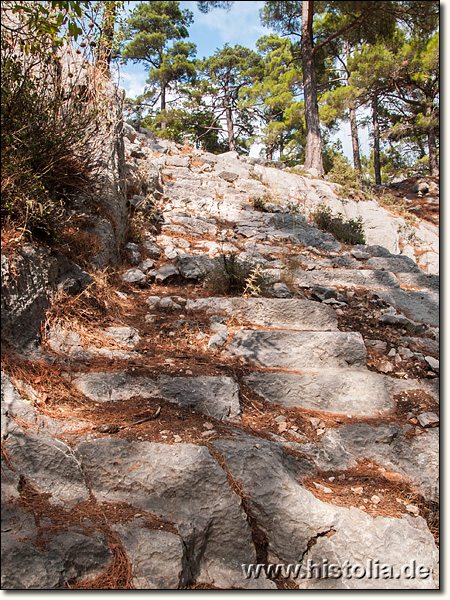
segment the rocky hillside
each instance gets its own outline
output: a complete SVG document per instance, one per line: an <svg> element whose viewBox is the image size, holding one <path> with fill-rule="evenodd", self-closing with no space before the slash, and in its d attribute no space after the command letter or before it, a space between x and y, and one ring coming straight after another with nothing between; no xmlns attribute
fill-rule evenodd
<svg viewBox="0 0 450 600"><path fill-rule="evenodd" d="M4 589L438 589L439 288L436 210L413 222L372 200L345 199L338 185L289 171L279 164L244 158L232 152L217 156L164 141L125 125L125 166L130 224L121 267L116 274L89 272L45 249L29 246L3 261L4 281L5 345L2 381L2 453L3 501L2 585ZM351 246L318 229L309 215L325 206L353 221L361 217L367 245ZM438 205L432 183L414 182L415 204ZM112 238L106 225L101 231L104 249ZM286 572L287 565L298 565L297 576ZM256 578L251 565L264 565Z"/></svg>

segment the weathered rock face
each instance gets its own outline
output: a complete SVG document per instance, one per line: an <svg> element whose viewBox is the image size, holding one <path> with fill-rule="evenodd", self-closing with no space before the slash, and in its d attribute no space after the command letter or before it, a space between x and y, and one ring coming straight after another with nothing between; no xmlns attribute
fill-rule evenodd
<svg viewBox="0 0 450 600"><path fill-rule="evenodd" d="M189 552L189 577L210 577L220 586L245 585L240 564L248 559L255 560L256 556L251 544L251 532L244 515L240 509L238 497L231 492L225 474L212 457L207 449L198 446L180 444L173 447L160 444L142 443L138 444L107 438L88 443L80 443L77 448L77 455L90 482L92 492L98 501L126 502L174 522L185 547ZM180 563L181 548L178 544L177 556ZM251 583L253 587L260 587L262 582Z"/></svg>
<svg viewBox="0 0 450 600"><path fill-rule="evenodd" d="M127 255L118 288L110 291L124 302L123 309L99 313L98 324L89 319L89 336L76 326L49 323L43 346L36 346L36 333L55 288L74 294L89 282L87 273L41 249L23 248L15 262L5 256L2 265L6 273L5 338L20 349L34 341L33 361L18 355L23 370L4 362L11 379L2 375L2 469L3 527L8 536L3 546L2 584L5 589L55 589L97 577L136 589L177 589L203 586L224 589L277 589L284 579L263 570L272 563L294 566L304 573L289 583L301 589L438 589L437 552L432 534L438 491L438 276L419 272L412 245L405 251L397 221L374 203L345 204L352 219L365 212L369 245L347 248L306 220L307 211L322 202L343 213L335 185L280 170L284 166L241 158L234 152L217 156L185 149L128 126L124 128L130 213L140 217L154 210L138 241L123 247ZM240 266L244 261L265 279L269 297L250 297L258 291L248 286L243 297L210 297L202 281L221 257L231 253ZM97 265L113 263L121 229L122 206L114 206L121 194L114 177L100 180L107 188L103 217L97 221L97 233L104 241ZM325 562L343 567L382 563L395 570L393 577L372 577L357 570L351 578L308 574L308 568L321 568ZM119 149L108 145L97 158L109 174L118 172ZM415 563L427 571L426 577L409 577L400 566ZM432 252L434 230L420 231L423 252ZM250 196L260 198L268 212L256 210ZM255 563L264 566L258 578L250 575Z"/></svg>
<svg viewBox="0 0 450 600"><path fill-rule="evenodd" d="M91 277L76 265L60 254L52 254L48 249L26 245L13 256L2 255L2 290L1 307L2 339L14 347L23 350L37 344L41 325L45 318L45 312L49 306L53 294L60 288L67 289L69 293L77 293L83 289L92 282Z"/></svg>
<svg viewBox="0 0 450 600"><path fill-rule="evenodd" d="M265 534L268 544L267 549L269 563L306 564L309 558L313 564L321 566L325 558L330 562L342 566L347 559L353 565L362 564L362 559L376 561L381 554L384 560L399 572L405 561L405 542L408 546L406 552L429 569L429 575L425 580L412 582L403 575L398 580L381 582L382 587L434 589L437 580L430 574L437 571L437 552L429 546L431 538L422 519L394 519L383 517L373 518L354 508L347 509L329 505L319 500L297 483L298 471L288 456L268 442L256 444L254 440L250 439L240 443L221 441L214 443L224 455L231 473L242 483L249 494L249 510ZM375 587L372 580L344 579L331 581L331 587L354 589ZM306 587L315 587L314 581L307 581ZM324 589L320 582L316 587ZM380 586L380 580L375 585Z"/></svg>
<svg viewBox="0 0 450 600"><path fill-rule="evenodd" d="M383 376L366 371L342 371L330 369L322 371L311 371L306 374L274 373L255 373L244 380L259 394L269 401L288 407L302 407L334 413L361 415L374 415L392 410L393 404Z"/></svg>

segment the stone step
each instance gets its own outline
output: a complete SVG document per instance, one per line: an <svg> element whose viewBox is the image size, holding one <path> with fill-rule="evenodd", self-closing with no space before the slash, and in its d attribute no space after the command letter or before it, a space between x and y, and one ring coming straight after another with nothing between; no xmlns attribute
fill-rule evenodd
<svg viewBox="0 0 450 600"><path fill-rule="evenodd" d="M241 482L249 499L249 514L266 534L268 561L272 563L298 563L298 557L306 555L313 558L313 564L323 568L324 558L340 566L345 564L366 566L369 559L373 564L380 560L379 556L399 574L398 578L382 579L338 578L328 577L323 573L296 579L301 586L305 582L315 584L317 588L366 589L397 589L438 588L437 573L424 580L420 579L414 580L401 571L401 566L412 560L427 566L430 570L438 568L438 553L432 536L422 519L388 517L379 515L374 517L353 506L349 508L327 503L317 498L300 484L298 464L277 445L258 438L249 438L241 440L214 440L214 445L224 457L231 475ZM354 497L354 504L360 503Z"/></svg>
<svg viewBox="0 0 450 600"><path fill-rule="evenodd" d="M304 373L266 372L260 373L256 372L244 378L245 382L268 402L280 404L289 408L296 407L319 411L356 416L374 416L393 410L394 406L386 377L369 371L361 370L323 369L325 370L312 370Z"/></svg>
<svg viewBox="0 0 450 600"><path fill-rule="evenodd" d="M364 270L340 269L334 269L332 270L316 270L312 272L297 270L293 273L294 283L302 287L308 288L317 285L326 287L333 286L348 288L362 287L368 289L394 289L400 287L400 283L393 273L386 271Z"/></svg>
<svg viewBox="0 0 450 600"><path fill-rule="evenodd" d="M397 255L399 256L383 257L372 257L367 262L367 267L377 270L389 271L393 273L422 273L421 269L417 265L412 259L406 256Z"/></svg>
<svg viewBox="0 0 450 600"><path fill-rule="evenodd" d="M341 244L337 241L331 233L323 232L307 222L303 215L283 214L275 214L268 219L267 225L272 228L268 234L276 238L279 231L282 235L282 238L289 239L295 243L299 243L306 246L312 246L325 251L334 252L339 252L342 248Z"/></svg>
<svg viewBox="0 0 450 600"><path fill-rule="evenodd" d="M220 312L261 326L279 329L288 329L302 331L330 331L337 330L337 318L333 310L329 307L316 302L300 299L238 298L203 298L193 301L187 301L186 310L194 312L204 310L209 314Z"/></svg>
<svg viewBox="0 0 450 600"><path fill-rule="evenodd" d="M364 368L366 364L366 349L361 334L354 332L296 331L298 332L241 330L236 333L233 340L226 348L227 354L232 357L241 357L260 366L270 368L279 368L296 371L302 371L306 368Z"/></svg>
<svg viewBox="0 0 450 600"><path fill-rule="evenodd" d="M434 292L422 291L418 292L414 291L396 290L382 290L377 292L377 296L393 306L410 319L433 326L439 327L439 294Z"/></svg>
<svg viewBox="0 0 450 600"><path fill-rule="evenodd" d="M404 429L395 424L373 425L361 422L342 426L338 428L328 430L318 445L319 454L312 448L312 455L318 467L326 471L346 469L356 465L357 461L362 459L367 458L407 478L421 495L430 500L439 501L439 430L435 428L423 430L421 434L410 437L405 434ZM309 447L302 447L306 456L310 456Z"/></svg>
<svg viewBox="0 0 450 600"><path fill-rule="evenodd" d="M86 396L95 402L122 401L134 397L164 399L178 404L183 407L192 407L210 416L220 420L232 419L240 417L241 411L239 399L239 386L233 378L224 376L177 377L161 376L156 380L147 377L137 376L132 376L122 372L116 373L107 373L97 372L80 375L73 380L73 385Z"/></svg>
<svg viewBox="0 0 450 600"><path fill-rule="evenodd" d="M439 292L440 288L440 279L439 275L429 274L422 273L399 273L396 275L402 286L406 286L410 287L417 288L417 290L422 290L435 292Z"/></svg>

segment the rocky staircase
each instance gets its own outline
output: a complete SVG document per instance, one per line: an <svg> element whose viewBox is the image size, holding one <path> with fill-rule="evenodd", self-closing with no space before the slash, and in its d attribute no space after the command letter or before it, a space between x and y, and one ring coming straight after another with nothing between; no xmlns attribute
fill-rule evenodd
<svg viewBox="0 0 450 600"><path fill-rule="evenodd" d="M312 226L298 210L314 194L331 197L333 187L267 166L252 165L229 155L220 158L184 148L128 130L130 173L151 164L163 178L154 197L160 224L141 243L127 245L128 264L120 288L112 292L122 308L89 325L89 340L67 320L49 326L40 346L29 355L11 360L2 379L4 533L3 588L184 589L437 589L438 584L435 514L438 498L438 275L422 271L412 258L376 244L349 248ZM210 297L200 281L229 252L257 266L268 282L268 297ZM249 576L248 565L290 564L307 565L357 565L352 577L318 574L290 577L262 570L258 577ZM256 211L249 198L272 191L271 213ZM358 567L377 562L387 565L383 577L358 576ZM420 565L422 575L409 578L402 565Z"/></svg>

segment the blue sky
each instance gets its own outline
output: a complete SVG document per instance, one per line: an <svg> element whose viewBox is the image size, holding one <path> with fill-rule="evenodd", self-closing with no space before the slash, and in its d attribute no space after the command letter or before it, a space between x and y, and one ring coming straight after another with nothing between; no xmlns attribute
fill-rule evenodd
<svg viewBox="0 0 450 600"><path fill-rule="evenodd" d="M254 49L257 40L271 31L260 24L259 11L264 5L264 1L237 1L230 11L219 9L214 9L205 15L198 10L196 1L181 1L179 6L183 9L188 9L194 13L194 23L189 29L189 40L197 45L197 58L203 58L212 55L216 49L221 48L227 43L231 45L237 44ZM124 87L129 97L135 97L143 91L146 79L146 74L142 65L133 65L131 62L121 68L121 78L120 85ZM139 2L131 1L124 4L128 10L132 10Z"/></svg>

